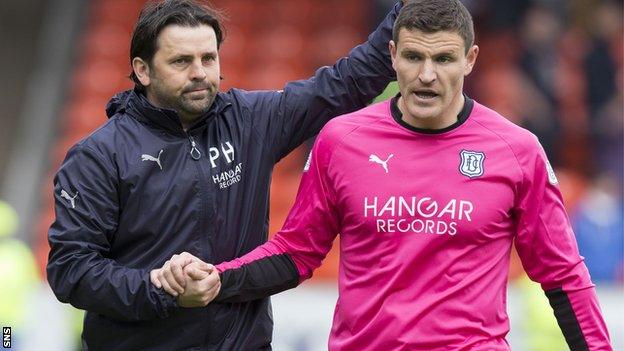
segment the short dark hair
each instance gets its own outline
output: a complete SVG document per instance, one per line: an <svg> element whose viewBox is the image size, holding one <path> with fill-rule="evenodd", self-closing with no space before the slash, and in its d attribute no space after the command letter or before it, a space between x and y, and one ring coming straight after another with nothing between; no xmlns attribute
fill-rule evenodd
<svg viewBox="0 0 624 351"><path fill-rule="evenodd" d="M194 0L162 0L158 1L152 1L146 4L141 11L138 19L133 31L130 48L130 65L135 57L139 57L150 64L158 48L157 43L158 37L161 31L168 25L177 25L189 27L196 27L202 25L207 25L213 28L216 35L218 49L224 39L224 32L220 22L223 17L220 13L207 5L198 2ZM129 77L140 90L145 89L134 72L133 70Z"/></svg>
<svg viewBox="0 0 624 351"><path fill-rule="evenodd" d="M472 17L464 5L458 0L412 0L401 9L393 29L393 41L398 44L400 30L404 28L408 30L418 30L427 33L432 33L442 31L448 31L457 32L464 41L466 54L474 42L474 27Z"/></svg>

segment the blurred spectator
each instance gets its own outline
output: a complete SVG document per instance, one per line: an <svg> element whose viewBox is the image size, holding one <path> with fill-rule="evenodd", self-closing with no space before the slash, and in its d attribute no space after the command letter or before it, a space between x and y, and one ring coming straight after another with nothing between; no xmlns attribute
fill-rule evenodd
<svg viewBox="0 0 624 351"><path fill-rule="evenodd" d="M624 224L622 216L623 206L622 198L618 196L620 186L612 176L605 175L597 179L579 203L577 211L573 215L573 223L581 255L585 257L585 261L594 282L599 283L606 283L623 282L624 274L624 236L622 232Z"/></svg>
<svg viewBox="0 0 624 351"><path fill-rule="evenodd" d="M624 103L622 85L620 83L620 89L596 114L594 125L592 128L593 161L599 172L605 172L613 176L615 181L620 185L624 183L624 160L623 156L624 144L624 117L623 110ZM622 199L622 187L619 188L618 196ZM620 68L619 75L623 74Z"/></svg>
<svg viewBox="0 0 624 351"><path fill-rule="evenodd" d="M587 94L590 116L592 116L600 110L614 95L617 89L616 85L617 69L614 54L617 47L612 46L612 41L618 37L618 31L621 27L619 24L618 13L620 17L622 12L618 10L615 4L608 2L599 6L595 11L593 24L590 29L591 41L588 46L588 50L584 62L585 73L587 84Z"/></svg>
<svg viewBox="0 0 624 351"><path fill-rule="evenodd" d="M23 349L19 346L27 336L25 332L27 328L27 310L32 292L39 286L40 281L34 257L29 248L23 242L12 237L18 226L18 217L14 209L7 203L0 200L0 322L1 327L11 327L12 337L12 349L17 350Z"/></svg>
<svg viewBox="0 0 624 351"><path fill-rule="evenodd" d="M563 33L563 23L556 10L551 7L537 4L529 8L523 21L520 35L523 51L519 61L519 67L526 77L526 82L523 88L525 95L521 104L527 108L522 125L535 133L540 139L553 165L557 166L560 164L558 156L560 151L558 147L559 143L558 137L561 131L561 124L566 123L557 118L557 75L562 73L557 69L561 59L558 54L560 49L558 41Z"/></svg>

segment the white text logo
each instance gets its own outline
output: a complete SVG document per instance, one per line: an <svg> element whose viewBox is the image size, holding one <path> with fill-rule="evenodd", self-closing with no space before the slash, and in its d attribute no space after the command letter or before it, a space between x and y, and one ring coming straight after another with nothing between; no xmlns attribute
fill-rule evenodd
<svg viewBox="0 0 624 351"><path fill-rule="evenodd" d="M209 150L209 158L212 168L216 167L215 161L222 155L225 157L228 164L232 163L234 160L235 151L231 143L229 141L224 144L220 144L220 149L216 147L211 147Z"/></svg>
<svg viewBox="0 0 624 351"><path fill-rule="evenodd" d="M364 197L364 217L371 217L375 219L376 228L379 233L404 233L411 232L419 234L444 234L453 235L457 234L458 222L463 221L471 222L474 209L472 202L466 200L452 199L447 202L441 203L428 196L418 198L414 197L392 196L385 200L377 197L370 198Z"/></svg>
<svg viewBox="0 0 624 351"><path fill-rule="evenodd" d="M240 182L242 177L242 163L238 163L234 168L227 171L222 172L216 175L213 175L212 177L214 184L218 184L220 189L224 189L229 187L234 184Z"/></svg>

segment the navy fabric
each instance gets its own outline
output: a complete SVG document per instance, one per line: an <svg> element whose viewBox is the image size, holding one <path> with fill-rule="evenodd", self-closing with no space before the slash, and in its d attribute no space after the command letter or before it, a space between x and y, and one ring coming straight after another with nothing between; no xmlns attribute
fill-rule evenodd
<svg viewBox="0 0 624 351"><path fill-rule="evenodd" d="M107 106L108 122L70 149L54 180L56 219L49 231L50 256L47 268L48 280L58 299L88 311L84 320L83 346L90 350L269 350L272 334L272 318L269 298L239 303L213 303L204 308L180 308L173 297L151 285L148 271L162 266L172 255L187 251L207 262L218 263L244 255L267 240L270 178L274 164L307 139L315 135L330 118L362 108L394 78L388 48L393 24L400 6L398 2L393 10L367 41L333 66L320 68L312 78L287 84L282 91L246 91L234 89L218 95L210 111L185 132L175 112L154 107L137 91L128 91L115 96Z"/></svg>

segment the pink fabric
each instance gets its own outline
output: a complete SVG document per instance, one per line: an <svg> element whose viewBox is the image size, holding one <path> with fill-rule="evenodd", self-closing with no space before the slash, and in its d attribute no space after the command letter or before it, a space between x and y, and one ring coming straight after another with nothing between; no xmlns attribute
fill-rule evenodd
<svg viewBox="0 0 624 351"><path fill-rule="evenodd" d="M591 350L608 349L608 336L587 270L579 254L556 182L548 174L545 155L535 136L511 123L496 113L476 103L468 120L456 129L440 134L423 134L401 127L390 115L390 101L332 120L320 134L312 152L309 170L304 175L295 204L282 230L272 241L233 263L221 264L218 269L229 269L270 254L287 253L294 259L302 278L308 278L326 255L337 233L341 234L340 249L339 294L329 344L331 350L510 350L505 337L510 329L506 309L506 290L511 246L514 239L527 274L547 289L560 287L569 294Z"/></svg>
<svg viewBox="0 0 624 351"><path fill-rule="evenodd" d="M586 289L582 290L567 292L573 309L580 324L584 336L591 350L612 350L609 340L606 326L602 318L602 314L596 298L593 289Z"/></svg>
<svg viewBox="0 0 624 351"><path fill-rule="evenodd" d="M221 273L227 270L239 268L246 264L259 260L266 257L281 253L282 248L276 246L274 242L269 241L263 245L258 247L252 251L245 255L241 257L228 262L224 262L216 266L217 271Z"/></svg>

